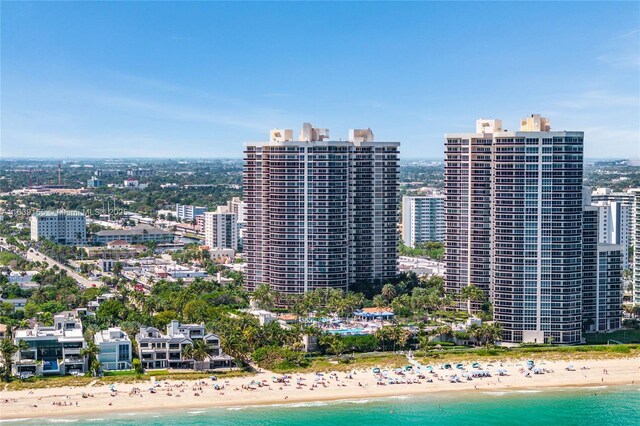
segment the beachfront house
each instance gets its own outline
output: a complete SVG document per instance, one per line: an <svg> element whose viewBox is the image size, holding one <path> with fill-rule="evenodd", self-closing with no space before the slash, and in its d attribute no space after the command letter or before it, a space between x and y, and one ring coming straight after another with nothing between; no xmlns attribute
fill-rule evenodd
<svg viewBox="0 0 640 426"><path fill-rule="evenodd" d="M155 369L166 368L212 370L219 368L228 368L232 366L232 358L224 353L220 346L220 339L216 334L206 333L204 324L180 324L178 320L173 320L167 327L167 333L163 334L156 327L141 327L139 332L136 336L140 358L144 369ZM185 349L188 345L192 345L196 340L204 340L209 348L209 355L205 360L197 361L185 355Z"/></svg>
<svg viewBox="0 0 640 426"><path fill-rule="evenodd" d="M94 336L94 342L99 348L98 358L102 369L106 371L119 370L128 370L132 368L132 345L128 335L119 327L111 327L106 330L102 330Z"/></svg>
<svg viewBox="0 0 640 426"><path fill-rule="evenodd" d="M54 316L54 326L44 326L37 324L32 329L16 330L13 342L18 346L22 340L27 344L28 348L17 352L14 356L14 363L12 369L14 375L22 377L34 375L63 375L75 373L85 373L87 369L87 358L80 355L81 350L87 345L83 335L82 323L75 312L63 312Z"/></svg>

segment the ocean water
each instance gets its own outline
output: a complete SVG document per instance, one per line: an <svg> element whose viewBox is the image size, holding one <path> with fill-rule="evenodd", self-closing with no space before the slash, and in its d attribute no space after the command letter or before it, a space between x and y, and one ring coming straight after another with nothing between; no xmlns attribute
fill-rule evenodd
<svg viewBox="0 0 640 426"><path fill-rule="evenodd" d="M36 425L63 423L71 423L75 425L134 425L138 426L197 425L258 425L271 426L294 425L324 426L329 425L377 426L430 425L501 425L555 425L640 426L640 386L621 386L617 387L597 386L588 388L555 388L542 391L538 390L460 392L423 396L404 396L384 398L284 404L280 405L212 408L136 413L124 413L83 417L62 417L54 419L34 419L1 422L5 424Z"/></svg>

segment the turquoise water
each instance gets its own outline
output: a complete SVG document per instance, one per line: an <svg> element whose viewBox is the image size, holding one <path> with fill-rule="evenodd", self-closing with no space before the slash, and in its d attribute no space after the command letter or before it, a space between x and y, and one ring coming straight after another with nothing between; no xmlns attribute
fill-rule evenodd
<svg viewBox="0 0 640 426"><path fill-rule="evenodd" d="M400 426L407 425L501 425L558 425L567 426L574 425L587 426L640 425L640 386L625 386L621 387L558 388L542 391L531 390L500 392L456 393L411 397L398 397L329 402L297 403L274 406L263 406L195 409L149 413L129 413L109 415L96 415L85 418L74 417L20 421L21 425L64 423L71 422L75 425L94 425L99 424L149 426L184 425L261 425L265 426L302 425L316 426L335 425L373 426L386 425Z"/></svg>

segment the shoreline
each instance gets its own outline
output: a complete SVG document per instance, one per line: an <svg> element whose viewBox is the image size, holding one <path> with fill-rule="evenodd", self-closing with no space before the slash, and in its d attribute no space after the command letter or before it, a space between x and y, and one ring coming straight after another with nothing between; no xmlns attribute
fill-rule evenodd
<svg viewBox="0 0 640 426"><path fill-rule="evenodd" d="M153 394L148 391L151 382L116 385L118 396L112 396L108 385L79 387L47 388L42 389L0 392L0 421L17 421L25 419L50 418L122 413L139 413L175 411L193 409L275 406L321 402L353 401L366 399L428 395L433 393L455 395L484 395L488 392L531 391L541 391L557 388L581 388L606 386L635 385L640 386L640 357L616 359L573 361L553 361L537 360L535 363L555 372L527 377L518 371L523 363L514 361L503 364L511 375L451 383L447 380L438 380L435 375L426 375L434 380L431 384L423 380L419 383L376 385L377 381L372 372L364 370L353 370L351 379L346 378L348 373L337 373L337 378L322 377L325 384L312 390L310 385L319 377L312 373L292 374L291 384L284 386L271 380L273 373L264 372L253 375L214 382L209 380L157 382L161 384ZM242 388L253 380L267 380L266 385L255 390ZM436 369L435 373L440 376L457 371ZM226 385L223 391L215 391L213 384ZM565 371L565 366L574 363L576 371ZM134 388L141 389L139 394L128 394ZM93 397L83 398L82 393L93 393ZM296 378L301 378L302 386L296 387ZM412 375L407 374L406 379L417 380ZM581 370L581 366L589 366L587 370ZM67 402L67 406L54 405Z"/></svg>

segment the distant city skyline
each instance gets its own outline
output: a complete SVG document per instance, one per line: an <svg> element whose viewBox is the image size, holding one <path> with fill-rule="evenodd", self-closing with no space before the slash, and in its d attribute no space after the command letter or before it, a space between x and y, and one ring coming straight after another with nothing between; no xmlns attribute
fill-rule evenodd
<svg viewBox="0 0 640 426"><path fill-rule="evenodd" d="M585 131L585 158L640 158L640 5L634 2L562 3L57 3L3 3L1 22L1 157L58 158L241 158L244 142L265 140L270 128L298 128L303 121L331 129L331 139L347 139L349 127L372 128L377 140L401 141L400 158L442 160L444 132L470 132L469 124L480 118L502 118L505 128L516 131L520 118L537 112L550 119L552 130Z"/></svg>

